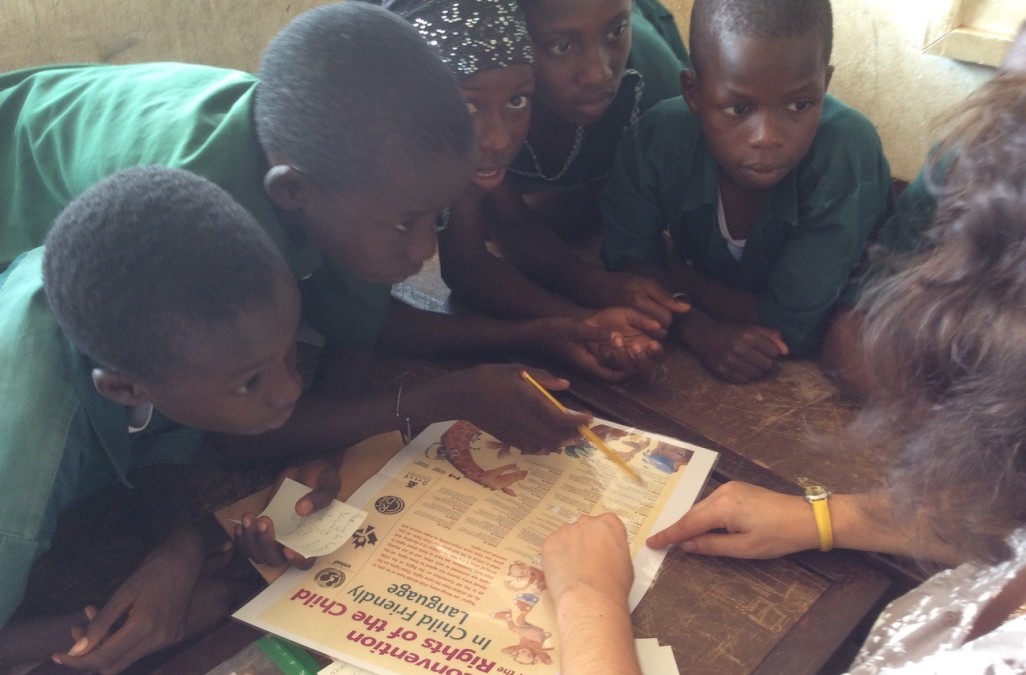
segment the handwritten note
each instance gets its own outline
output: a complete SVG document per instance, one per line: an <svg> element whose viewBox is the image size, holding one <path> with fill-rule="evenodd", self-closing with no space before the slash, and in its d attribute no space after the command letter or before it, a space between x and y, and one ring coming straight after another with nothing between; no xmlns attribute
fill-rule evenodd
<svg viewBox="0 0 1026 675"><path fill-rule="evenodd" d="M311 488L287 477L272 500L260 515L269 517L273 522L277 541L307 558L329 554L339 549L351 536L367 516L366 512L335 500L327 507L303 518L294 512L296 504Z"/></svg>

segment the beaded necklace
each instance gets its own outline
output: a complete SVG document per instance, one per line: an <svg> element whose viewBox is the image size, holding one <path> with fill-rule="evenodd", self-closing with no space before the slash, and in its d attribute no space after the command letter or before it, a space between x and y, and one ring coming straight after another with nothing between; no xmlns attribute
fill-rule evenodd
<svg viewBox="0 0 1026 675"><path fill-rule="evenodd" d="M518 170L511 167L508 171L521 176L531 178L538 178L547 181L556 181L563 177L579 154L583 145L584 127L580 125L576 127L574 139L571 149L561 169L554 175L550 176L544 173L534 150L529 141L525 141L524 146L528 152L534 166L534 171L528 171Z"/></svg>

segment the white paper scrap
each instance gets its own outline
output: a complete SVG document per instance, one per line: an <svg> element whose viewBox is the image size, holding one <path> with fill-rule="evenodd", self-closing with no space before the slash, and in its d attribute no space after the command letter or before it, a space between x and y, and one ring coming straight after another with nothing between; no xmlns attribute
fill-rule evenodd
<svg viewBox="0 0 1026 675"><path fill-rule="evenodd" d="M318 672L318 675L374 675L370 671L357 667L341 661L333 661L332 663Z"/></svg>
<svg viewBox="0 0 1026 675"><path fill-rule="evenodd" d="M671 646L660 646L656 639L637 639L635 643L642 675L680 675L672 650Z"/></svg>
<svg viewBox="0 0 1026 675"><path fill-rule="evenodd" d="M299 516L295 511L295 504L312 489L287 477L272 500L260 515L269 517L273 522L277 542L308 558L329 554L339 549L363 522L368 513L334 499L329 506L306 517Z"/></svg>

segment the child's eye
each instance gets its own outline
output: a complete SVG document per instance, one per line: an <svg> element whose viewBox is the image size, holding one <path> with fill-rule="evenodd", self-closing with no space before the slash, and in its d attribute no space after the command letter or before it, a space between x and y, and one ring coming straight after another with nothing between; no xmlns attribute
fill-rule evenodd
<svg viewBox="0 0 1026 675"><path fill-rule="evenodd" d="M607 38L614 40L618 40L624 35L627 30L629 26L629 22L625 21L611 29L607 34Z"/></svg>
<svg viewBox="0 0 1026 675"><path fill-rule="evenodd" d="M556 56L561 56L570 52L573 46L570 40L562 40L560 41L554 42L549 45L547 51Z"/></svg>
<svg viewBox="0 0 1026 675"><path fill-rule="evenodd" d="M511 97L507 105L510 108L518 110L527 108L530 102L530 96L526 95L516 95Z"/></svg>
<svg viewBox="0 0 1026 675"><path fill-rule="evenodd" d="M723 107L722 109L728 116L739 117L744 115L751 111L751 107L747 104L735 104L733 105Z"/></svg>
<svg viewBox="0 0 1026 675"><path fill-rule="evenodd" d="M262 378L262 374L256 374L248 380L242 385L236 388L233 393L237 395L244 396L250 394L258 388Z"/></svg>
<svg viewBox="0 0 1026 675"><path fill-rule="evenodd" d="M413 226L413 223L405 222L405 221L394 224L394 229L401 234L405 234L411 230Z"/></svg>
<svg viewBox="0 0 1026 675"><path fill-rule="evenodd" d="M800 100L792 103L787 106L788 110L799 113L804 111L808 109L813 106L813 101L807 100Z"/></svg>

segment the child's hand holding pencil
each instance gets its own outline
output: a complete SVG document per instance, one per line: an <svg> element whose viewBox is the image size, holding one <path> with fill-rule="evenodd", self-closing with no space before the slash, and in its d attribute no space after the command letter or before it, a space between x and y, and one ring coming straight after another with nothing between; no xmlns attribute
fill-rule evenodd
<svg viewBox="0 0 1026 675"><path fill-rule="evenodd" d="M636 469L623 460L617 453L607 446L603 440L587 425L583 424L577 427L581 435L627 473L640 482L642 478ZM569 413L568 409L564 406L547 390L530 375L526 370L521 370L521 377L534 387L562 412Z"/></svg>

